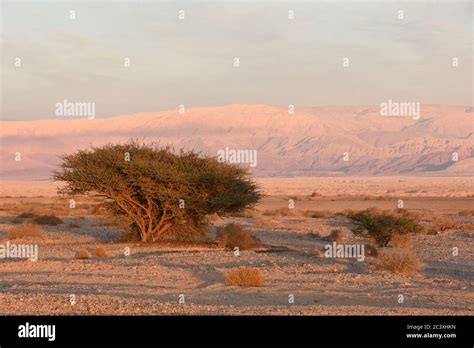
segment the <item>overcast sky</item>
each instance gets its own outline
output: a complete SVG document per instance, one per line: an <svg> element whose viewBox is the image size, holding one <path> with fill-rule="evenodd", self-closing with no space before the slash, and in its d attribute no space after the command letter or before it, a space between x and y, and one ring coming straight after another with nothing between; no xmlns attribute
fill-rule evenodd
<svg viewBox="0 0 474 348"><path fill-rule="evenodd" d="M159 3L141 2L27 2L15 3L2 1L2 99L1 118L10 119L54 118L55 104L65 99L74 102L95 102L97 117L173 109L182 103L187 107L223 105L236 103L307 106L330 105L378 104L389 99L424 103L472 106L473 44L473 6L471 1L375 2L231 2L163 2ZM452 68L453 57L458 57L459 67ZM178 19L179 10L185 10L185 20ZM294 20L287 19L289 9L295 12ZM131 67L123 67L126 56L130 58ZM233 66L235 56L240 59L240 67ZM21 67L14 66L16 57L21 58ZM343 67L344 57L349 58L349 67ZM75 10L76 18L70 19L70 10ZM399 19L399 9L403 11L403 19Z"/></svg>

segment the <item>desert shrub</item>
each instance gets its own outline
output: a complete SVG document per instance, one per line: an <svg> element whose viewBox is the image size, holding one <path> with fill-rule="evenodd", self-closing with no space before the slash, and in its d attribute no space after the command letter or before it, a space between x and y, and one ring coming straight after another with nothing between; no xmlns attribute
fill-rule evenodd
<svg viewBox="0 0 474 348"><path fill-rule="evenodd" d="M474 216L474 210L461 210L463 211L459 211L458 214L460 216Z"/></svg>
<svg viewBox="0 0 474 348"><path fill-rule="evenodd" d="M402 251L394 249L390 250L385 250L379 254L376 260L375 267L376 270L387 271L395 273L413 273L419 270L422 266L421 262L416 255L412 253L407 251Z"/></svg>
<svg viewBox="0 0 474 348"><path fill-rule="evenodd" d="M247 250L253 248L259 244L259 240L241 227L242 226L232 223L217 230L217 239L220 245L224 246L224 247L233 249L233 248L237 247L241 250Z"/></svg>
<svg viewBox="0 0 474 348"><path fill-rule="evenodd" d="M412 241L411 235L407 234L403 234L405 235L396 235L392 236L391 241L390 239L389 245L396 248L403 248L409 246Z"/></svg>
<svg viewBox="0 0 474 348"><path fill-rule="evenodd" d="M461 227L462 229L469 230L474 230L474 223L465 223L467 224L463 224Z"/></svg>
<svg viewBox="0 0 474 348"><path fill-rule="evenodd" d="M31 212L24 212L20 214L16 217L18 218L23 219L35 218L37 215Z"/></svg>
<svg viewBox="0 0 474 348"><path fill-rule="evenodd" d="M111 214L124 216L127 221L127 226L139 241L150 242L160 240L193 240L202 239L209 221L208 216L215 213L221 216L239 212L254 205L261 197L256 184L249 179L247 169L232 164L222 163L213 157L204 157L191 151L175 151L169 147L159 147L153 144L142 144L135 141L124 144L115 145L111 144L86 150L80 150L75 153L63 156L60 169L54 172L53 179L67 183L59 192L70 195L76 194L97 193L108 199L104 204Z"/></svg>
<svg viewBox="0 0 474 348"><path fill-rule="evenodd" d="M322 194L319 193L315 191L311 193L310 197L314 197L312 198L317 197L322 197Z"/></svg>
<svg viewBox="0 0 474 348"><path fill-rule="evenodd" d="M336 242L338 243L342 241L344 236L342 231L338 229L333 229L330 233L325 239L332 242Z"/></svg>
<svg viewBox="0 0 474 348"><path fill-rule="evenodd" d="M24 220L20 218L16 217L12 219L11 222L11 223L16 225L21 224L25 221Z"/></svg>
<svg viewBox="0 0 474 348"><path fill-rule="evenodd" d="M321 238L321 237L319 232L309 232L307 235L308 237L313 238Z"/></svg>
<svg viewBox="0 0 474 348"><path fill-rule="evenodd" d="M447 217L441 216L435 216L432 221L430 226L428 227L430 232L437 231L435 232L440 232L456 228L457 226L456 222L452 219Z"/></svg>
<svg viewBox="0 0 474 348"><path fill-rule="evenodd" d="M278 226L279 224L274 220L266 218L262 216L256 216L254 219L254 226L258 228L274 228Z"/></svg>
<svg viewBox="0 0 474 348"><path fill-rule="evenodd" d="M104 257L108 256L108 255L106 251L103 247L97 246L92 253L93 256L100 257Z"/></svg>
<svg viewBox="0 0 474 348"><path fill-rule="evenodd" d="M89 257L89 255L87 251L86 250L82 250L78 252L75 255L75 259L88 259Z"/></svg>
<svg viewBox="0 0 474 348"><path fill-rule="evenodd" d="M328 218L334 216L334 214L328 211L321 210L323 211L307 211L307 215L312 218Z"/></svg>
<svg viewBox="0 0 474 348"><path fill-rule="evenodd" d="M8 237L10 239L22 238L33 237L41 237L43 232L44 232L42 228L36 224L31 223L27 223L17 226L16 226L9 230Z"/></svg>
<svg viewBox="0 0 474 348"><path fill-rule="evenodd" d="M375 241L378 245L383 247L387 246L394 235L401 235L411 233L417 233L423 230L417 219L407 211L403 210L392 213L377 210L372 208L352 214L349 214L348 217L351 221L358 225L358 228L353 231L355 235L360 235L367 236Z"/></svg>
<svg viewBox="0 0 474 348"><path fill-rule="evenodd" d="M301 211L293 208L286 207L282 207L275 210L265 210L262 214L262 215L267 216L273 216L292 217L300 217L304 215L305 214Z"/></svg>
<svg viewBox="0 0 474 348"><path fill-rule="evenodd" d="M81 226L79 223L75 222L70 222L68 225L69 228L80 228Z"/></svg>
<svg viewBox="0 0 474 348"><path fill-rule="evenodd" d="M34 218L33 221L34 222L37 224L42 225L53 225L53 226L64 223L61 219L54 215L42 215Z"/></svg>
<svg viewBox="0 0 474 348"><path fill-rule="evenodd" d="M238 267L240 268L230 270L226 273L225 278L225 284L228 286L259 287L260 287L264 284L262 275L258 269L253 267Z"/></svg>
<svg viewBox="0 0 474 348"><path fill-rule="evenodd" d="M369 256L376 257L378 256L378 252L377 248L373 246L370 244L365 244L364 246L365 256Z"/></svg>

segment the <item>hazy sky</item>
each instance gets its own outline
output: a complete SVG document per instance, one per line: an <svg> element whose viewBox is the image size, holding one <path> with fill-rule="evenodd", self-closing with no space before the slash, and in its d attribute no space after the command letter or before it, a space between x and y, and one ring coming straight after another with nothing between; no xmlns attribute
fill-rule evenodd
<svg viewBox="0 0 474 348"><path fill-rule="evenodd" d="M425 103L473 106L473 6L471 1L373 2L218 2L214 1L153 3L149 2L10 2L2 0L2 71L2 99L1 118L9 119L54 118L55 104L65 99L74 102L95 102L97 117L177 108L181 103L187 107L208 106L236 103L308 106L329 105L379 104L387 99ZM179 10L185 10L185 20L178 19ZM287 19L289 9L295 12L294 20ZM131 67L123 67L126 56L130 58ZM455 69L452 64L454 56L458 58L459 66ZM233 66L235 56L240 59L240 67ZM21 67L14 66L16 57L21 58ZM344 57L349 58L349 67L343 67ZM70 19L70 10L75 10L76 19ZM403 11L403 19L399 19L399 9Z"/></svg>

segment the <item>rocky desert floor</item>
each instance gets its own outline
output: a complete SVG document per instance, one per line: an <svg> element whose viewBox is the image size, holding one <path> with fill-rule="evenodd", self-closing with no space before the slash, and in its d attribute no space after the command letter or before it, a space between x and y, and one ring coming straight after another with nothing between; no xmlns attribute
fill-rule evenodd
<svg viewBox="0 0 474 348"><path fill-rule="evenodd" d="M55 196L52 183L3 182L0 201L0 243L38 244L38 261L6 258L0 260L0 313L14 315L26 314L159 315L306 315L472 315L474 311L474 198L473 194L474 180L470 178L427 178L393 177L389 178L330 178L260 179L261 186L267 195L255 209L234 217L214 217L205 242L197 244L160 244L144 245L123 241L123 232L101 215L95 200L77 197L75 209L69 209L69 199ZM373 266L376 258L367 256L363 262L352 259L323 257L321 253L332 230L340 229L344 243L361 243L360 238L351 233L353 226L344 213L349 209L357 211L371 207L387 210L395 209L401 198L406 209L420 215L421 222L439 227L436 233L422 233L415 235L403 249L416 255L424 264L419 271L407 274L376 270ZM214 243L216 228L231 222L239 223L262 242L258 248L242 251L239 256ZM42 225L42 236L8 239L11 229L29 221L17 215L26 212L57 216L64 222L55 226ZM227 286L223 280L227 271L241 266L253 266L261 272L265 284L259 287ZM84 250L91 254L98 245L106 251L107 256L76 259L77 252ZM294 209L288 209L289 200L294 200Z"/></svg>

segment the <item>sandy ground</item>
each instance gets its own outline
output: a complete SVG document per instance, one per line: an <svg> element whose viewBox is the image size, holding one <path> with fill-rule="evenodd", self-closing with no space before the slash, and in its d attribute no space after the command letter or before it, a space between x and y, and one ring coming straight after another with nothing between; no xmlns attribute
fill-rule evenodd
<svg viewBox="0 0 474 348"><path fill-rule="evenodd" d="M432 197L465 197L474 194L474 180L471 176L440 177L412 176L408 177L391 176L393 177L306 177L284 178L256 178L264 193L268 195L309 195L314 192L329 196L362 196L366 195L375 196ZM15 197L34 197L41 196L46 197L55 195L60 183L56 183L46 180L39 181L29 180L31 181L0 180L0 197L10 196Z"/></svg>
<svg viewBox="0 0 474 348"><path fill-rule="evenodd" d="M351 225L344 216L338 215L319 218L300 216L266 216L263 212L287 206L289 181L280 180L278 186L271 186L272 178L265 181L267 197L248 216L221 219L214 222L208 233L208 240L214 240L215 227L232 221L240 223L261 240L262 248L242 252L239 256L214 244L186 245L159 244L143 246L137 244L120 242L121 230L109 225L99 216L91 215L86 208L70 213L58 213L66 223L56 226L44 226L43 237L16 239L9 242L38 244L39 261L0 259L0 314L175 314L340 315L390 315L397 314L472 315L474 311L474 258L472 216L457 216L460 210L474 209L474 198L468 197L473 179L459 178L448 185L425 186L423 180L398 179L393 181L368 180L365 184L357 179L345 178L348 185L335 192L337 183L306 178L296 184L295 209L336 212L345 209L362 209L371 205L393 210L399 197L406 197L407 208L426 214L450 216L462 225L435 235L419 234L407 248L416 254L424 263L423 270L414 274L398 274L373 270L371 256L362 263L352 259L330 259L313 255L328 243L324 238L336 227L344 231L346 242L359 241L350 231ZM8 241L7 236L17 214L34 206L45 208L67 203L54 198L7 198L0 198L0 244ZM261 271L265 283L263 287L239 288L224 285L224 272L240 266L253 266ZM107 251L108 256L79 260L74 258L77 251L84 249L90 252L99 244ZM33 186L23 185L22 195L40 196ZM2 185L1 196L20 195L7 185ZM426 197L416 197L407 191L416 190L428 190ZM312 191L320 192L324 197L308 197ZM383 198L354 196L369 194L373 196L388 196ZM457 257L452 254L452 247L460 249ZM80 227L71 229L70 222L76 222ZM393 188L397 190L394 195L386 195ZM294 295L294 304L288 301L290 295ZM184 303L179 303L180 295L184 295ZM71 304L71 295L75 296L75 304ZM125 252L128 247L131 252L128 257ZM405 299L399 304L400 294Z"/></svg>

